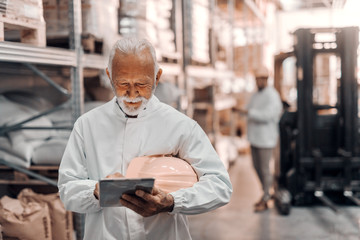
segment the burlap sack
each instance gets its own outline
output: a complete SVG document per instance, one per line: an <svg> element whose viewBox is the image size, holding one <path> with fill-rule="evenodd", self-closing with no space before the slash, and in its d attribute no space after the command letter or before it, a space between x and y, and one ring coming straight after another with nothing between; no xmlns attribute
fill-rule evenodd
<svg viewBox="0 0 360 240"><path fill-rule="evenodd" d="M5 196L0 199L0 224L2 225L3 231L4 236L15 237L22 240L50 240L52 239L50 219L49 210L46 204L41 205L40 203L33 202L26 204L22 204L18 199L14 199L7 196Z"/></svg>
<svg viewBox="0 0 360 240"><path fill-rule="evenodd" d="M51 219L52 237L53 240L73 240L73 228L72 213L65 210L64 206L59 197L58 193L52 194L38 194L32 191L32 190L28 188L24 189L19 193L18 198L21 202L28 203L34 202L39 203L44 203L48 205Z"/></svg>

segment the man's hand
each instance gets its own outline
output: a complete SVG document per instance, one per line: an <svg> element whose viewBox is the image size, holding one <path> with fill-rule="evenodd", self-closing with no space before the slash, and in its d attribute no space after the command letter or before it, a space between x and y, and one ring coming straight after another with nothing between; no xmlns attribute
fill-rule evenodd
<svg viewBox="0 0 360 240"><path fill-rule="evenodd" d="M126 194L122 195L120 201L122 205L131 209L142 216L147 217L152 216L161 212L172 212L174 205L174 200L171 194L164 193L161 189L154 187L151 194L145 192L141 190L138 190L135 192L136 196Z"/></svg>
<svg viewBox="0 0 360 240"><path fill-rule="evenodd" d="M107 178L124 178L124 177L121 173L117 172L112 174L111 174L106 177ZM99 183L96 183L95 188L93 193L96 199L99 199Z"/></svg>
<svg viewBox="0 0 360 240"><path fill-rule="evenodd" d="M233 106L232 111L235 112L239 113L243 115L247 115L248 113L249 112L245 109L234 107Z"/></svg>

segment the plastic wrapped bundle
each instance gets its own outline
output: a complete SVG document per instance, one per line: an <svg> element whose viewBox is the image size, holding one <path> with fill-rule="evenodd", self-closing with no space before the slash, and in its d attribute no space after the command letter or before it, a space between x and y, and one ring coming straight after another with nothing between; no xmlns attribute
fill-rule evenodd
<svg viewBox="0 0 360 240"><path fill-rule="evenodd" d="M44 22L43 13L43 9L42 0L0 0L0 13L2 13L6 16L10 15L11 16L22 19L27 20L27 19L36 20L40 22Z"/></svg>

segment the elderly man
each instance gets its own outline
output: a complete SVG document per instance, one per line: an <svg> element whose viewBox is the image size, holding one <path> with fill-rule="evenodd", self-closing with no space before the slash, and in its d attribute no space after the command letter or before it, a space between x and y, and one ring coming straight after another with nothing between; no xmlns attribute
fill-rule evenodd
<svg viewBox="0 0 360 240"><path fill-rule="evenodd" d="M86 213L85 226L85 239L191 239L186 215L203 213L215 209L228 203L232 192L232 186L227 172L204 132L196 122L169 106L160 102L153 94L163 71L158 67L154 49L148 41L131 38L126 38L118 41L114 46L110 55L107 72L113 87L116 97L107 103L83 115L76 121L60 166L58 187L62 201L67 209L75 212ZM120 201L124 207L104 208L99 206L98 180L108 177L114 178L123 177L131 160L135 157L162 154L177 156L185 160L193 167L200 180L191 187L166 194L162 189L154 187L151 194L138 190L135 195L123 195Z"/></svg>

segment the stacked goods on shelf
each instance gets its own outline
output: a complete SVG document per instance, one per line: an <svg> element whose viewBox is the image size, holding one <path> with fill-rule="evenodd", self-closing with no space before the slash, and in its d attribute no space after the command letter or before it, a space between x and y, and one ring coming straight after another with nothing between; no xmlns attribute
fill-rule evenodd
<svg viewBox="0 0 360 240"><path fill-rule="evenodd" d="M73 239L73 229L72 212L66 211L62 202L61 201L58 193L50 194L39 194L34 192L30 189L24 189L19 193L18 198L22 203L27 204L33 203L46 204L48 207L51 220L51 224L52 240L69 240Z"/></svg>
<svg viewBox="0 0 360 240"><path fill-rule="evenodd" d="M214 128L214 121L213 117L214 111L212 103L213 103L213 86L209 85L210 86L198 86L194 85L193 94L193 119L199 123L199 124L208 135L214 131L213 126Z"/></svg>
<svg viewBox="0 0 360 240"><path fill-rule="evenodd" d="M179 57L176 51L175 36L175 27L173 23L175 8L173 5L173 1L169 0L150 0L146 1L134 0L136 1L120 0L119 17L119 31L122 36L136 36L140 38L147 38L152 43L156 50L157 54L160 59L163 58L176 60Z"/></svg>
<svg viewBox="0 0 360 240"><path fill-rule="evenodd" d="M119 32L122 36L127 37L134 36L142 38L148 38L153 44L156 40L156 34L154 28L154 26L146 21L146 13L147 15L146 8L147 4L146 1L136 1L120 0L119 17Z"/></svg>
<svg viewBox="0 0 360 240"><path fill-rule="evenodd" d="M185 19L185 42L184 44L189 46L189 54L191 57L192 64L197 65L207 64L210 63L210 51L211 51L209 43L210 43L210 1L204 0L195 0L188 3L190 5L187 10L189 15L189 17Z"/></svg>
<svg viewBox="0 0 360 240"><path fill-rule="evenodd" d="M18 239L41 240L51 240L51 230L49 210L47 205L43 205L35 203L24 205L17 199L15 199L5 196L0 199L0 223L2 224L3 232L4 236Z"/></svg>
<svg viewBox="0 0 360 240"><path fill-rule="evenodd" d="M47 32L46 33L47 37L60 37L69 36L70 32L69 11L69 0L44 0L44 17L45 19ZM102 38L103 34L100 23L103 19L102 18L97 11L99 9L98 6L97 1L91 0L83 0L81 8L82 16L82 32L86 34L92 34L98 38Z"/></svg>
<svg viewBox="0 0 360 240"><path fill-rule="evenodd" d="M14 237L19 239L40 240L44 239L45 240L51 239L56 240L70 240L74 239L72 213L68 211L66 211L57 193L53 194L39 194L32 191L31 189L26 188L21 191L16 199L5 196L0 199L0 223L2 226L3 234L8 237Z"/></svg>
<svg viewBox="0 0 360 240"><path fill-rule="evenodd" d="M14 131L9 131L4 134L1 131L15 124L31 118L54 107L52 103L40 96L28 91L8 91L0 94L0 131L3 135L0 136L0 159L22 167L28 168L32 165L59 165L69 137L70 131L69 127L72 123L71 116L71 109L66 108L48 114L23 124L24 127L48 127L44 130L32 129L18 129ZM85 111L88 111L104 103L104 102L97 101L93 102L85 103ZM67 129L59 130L62 127L67 127Z"/></svg>
<svg viewBox="0 0 360 240"><path fill-rule="evenodd" d="M175 27L170 25L173 23L172 18L174 18L174 11L173 1L169 0L153 0L151 1L147 1L147 18L152 24L156 29L157 40L155 45L159 53L162 57L171 58L177 58L176 52L175 37Z"/></svg>
<svg viewBox="0 0 360 240"><path fill-rule="evenodd" d="M9 40L11 41L20 39L21 42L30 44L42 47L46 46L45 24L43 14L42 0L0 0L0 41ZM20 35L17 33L20 32Z"/></svg>
<svg viewBox="0 0 360 240"><path fill-rule="evenodd" d="M113 27L112 24L117 22L116 8L119 4L114 1L107 1L107 4L103 4L101 1L91 0L81 0L81 7L82 31L82 43L85 52L94 53L103 53L103 42L105 37L106 39L111 32L117 33L117 26ZM44 16L46 24L46 35L49 46L62 47L68 48L68 40L70 33L69 4L69 0L44 0Z"/></svg>
<svg viewBox="0 0 360 240"><path fill-rule="evenodd" d="M24 124L24 127L48 127L49 129L45 130L20 129L16 131L10 131L0 137L0 158L4 160L23 167L30 167L31 163L38 164L46 164L55 165L59 164L69 136L70 132L51 129L57 126L57 121L65 119L64 110L60 112L55 112L50 115L40 117ZM2 130L14 124L21 122L34 116L52 107L52 105L44 99L30 93L14 91L0 94L0 114L2 117L0 120L0 129Z"/></svg>

